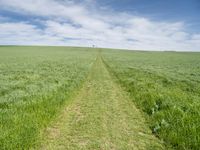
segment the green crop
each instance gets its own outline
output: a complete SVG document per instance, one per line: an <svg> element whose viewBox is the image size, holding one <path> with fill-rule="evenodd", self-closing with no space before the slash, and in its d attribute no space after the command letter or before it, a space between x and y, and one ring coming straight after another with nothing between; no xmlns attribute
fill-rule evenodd
<svg viewBox="0 0 200 150"><path fill-rule="evenodd" d="M119 51L108 51L104 50L103 52L104 60L111 73L115 75L117 80L125 90L129 92L132 99L135 103L146 115L149 121L149 125L155 135L164 140L167 146L182 150L185 149L192 149L197 150L200 146L200 80L200 53L187 53L165 52L141 52Z"/></svg>
<svg viewBox="0 0 200 150"><path fill-rule="evenodd" d="M36 145L39 140L42 129L45 128L60 110L64 103L68 102L71 95L78 90L87 75L90 68L96 56L96 52L89 50L76 48L56 47L0 47L0 145L1 149L28 149Z"/></svg>
<svg viewBox="0 0 200 150"><path fill-rule="evenodd" d="M200 146L200 67L200 53L156 52L123 51L102 49L101 52L96 49L65 47L44 47L22 46L1 46L0 49L0 149L30 149L40 145L43 139L44 130L48 128L52 122L54 122L65 106L73 102L73 97L79 92L84 82L85 82L98 55L100 60L103 60L102 65L104 68L109 70L111 75L123 88L139 109L144 112L148 124L155 136L165 143L167 149L179 149L177 150L189 149L198 150ZM95 75L101 77L100 73L95 72ZM100 66L96 65L96 70L100 70ZM92 104L92 99L89 100ZM98 108L98 106L92 108Z"/></svg>

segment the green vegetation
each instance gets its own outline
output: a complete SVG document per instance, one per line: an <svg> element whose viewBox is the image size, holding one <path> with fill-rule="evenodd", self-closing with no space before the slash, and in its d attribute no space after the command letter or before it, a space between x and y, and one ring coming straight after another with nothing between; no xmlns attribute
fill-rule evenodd
<svg viewBox="0 0 200 150"><path fill-rule="evenodd" d="M168 149L176 149L180 150L187 149L198 150L200 145L200 53L153 52L145 52L110 50L103 49L99 55L97 49L62 47L40 47L0 46L0 149L30 149L42 145L42 148L52 149L118 149L163 149L163 141ZM152 135L152 131L157 138Z"/></svg>
<svg viewBox="0 0 200 150"><path fill-rule="evenodd" d="M28 149L34 145L37 145L37 140L40 136L42 129L45 128L61 109L64 103L68 101L73 92L77 90L85 79L92 64L96 57L96 53L90 50L76 48L56 47L0 47L0 145L1 149Z"/></svg>
<svg viewBox="0 0 200 150"><path fill-rule="evenodd" d="M161 142L152 135L151 131L146 124L142 115L136 108L131 100L127 97L127 93L122 90L113 80L102 61L100 56L98 57L94 64L86 81L79 93L75 98L72 105L67 106L57 121L51 127L47 129L47 135L44 139L45 143L43 144L41 149L57 150L67 150L65 149L74 150L109 150L113 149L128 150L162 150L163 148Z"/></svg>
<svg viewBox="0 0 200 150"><path fill-rule="evenodd" d="M165 141L166 145L171 145L173 148L182 150L185 149L190 149L197 150L200 146L200 105L200 53L187 53L165 52L141 52L119 51L107 51L103 51L104 60L110 70L117 78L122 87L130 93L130 96L137 106L147 114L150 126L154 134Z"/></svg>

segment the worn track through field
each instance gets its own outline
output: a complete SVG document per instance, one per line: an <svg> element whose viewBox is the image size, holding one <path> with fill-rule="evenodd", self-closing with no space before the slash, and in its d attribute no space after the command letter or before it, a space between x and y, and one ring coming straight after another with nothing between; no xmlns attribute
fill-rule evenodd
<svg viewBox="0 0 200 150"><path fill-rule="evenodd" d="M126 92L125 92L113 81L112 77L109 73L102 61L100 54L96 60L86 81L83 87L79 93L74 99L72 104L68 105L58 119L56 123L47 129L46 137L41 149L52 150L63 150L67 149L72 150L87 150L91 149L110 150L112 149L117 150L150 150L163 149L161 142L156 138L152 135L150 130L146 125L143 117L133 103L128 97Z"/></svg>

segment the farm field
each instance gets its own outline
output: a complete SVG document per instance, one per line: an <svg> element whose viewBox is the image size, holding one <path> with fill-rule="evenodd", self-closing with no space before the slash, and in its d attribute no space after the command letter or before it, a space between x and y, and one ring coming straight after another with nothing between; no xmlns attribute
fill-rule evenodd
<svg viewBox="0 0 200 150"><path fill-rule="evenodd" d="M144 52L102 49L63 47L0 46L0 118L0 147L3 149L94 149L153 149L176 149L180 150L185 149L190 149L197 150L200 146L200 111L200 53L153 52Z"/></svg>
<svg viewBox="0 0 200 150"><path fill-rule="evenodd" d="M148 149L161 150L163 149L162 143L157 139L153 136L150 130L146 124L143 117L131 101L117 84L115 84L113 80L102 61L101 56L98 56L84 85L77 97L75 97L74 102L71 106L67 107L59 118L59 120L49 128L47 130L47 135L44 139L45 143L43 144L41 149L64 149L86 149L84 150L92 149L127 149L144 150Z"/></svg>
<svg viewBox="0 0 200 150"><path fill-rule="evenodd" d="M110 71L115 75L118 82L130 95L136 106L146 114L149 125L153 133L161 139L164 140L167 146L171 146L175 149L183 150L184 149L192 149L197 150L200 146L200 105L200 53L193 53L185 52L187 53L169 52L144 52L116 51L103 51L103 57L105 62Z"/></svg>
<svg viewBox="0 0 200 150"><path fill-rule="evenodd" d="M45 128L48 124L56 115L64 105L72 94L78 90L88 73L88 71L91 67L96 56L96 53L88 50L74 48L54 47L0 47L0 120L1 118L0 127L0 145L1 149L28 149L37 144L38 138L40 138L40 132L42 128Z"/></svg>

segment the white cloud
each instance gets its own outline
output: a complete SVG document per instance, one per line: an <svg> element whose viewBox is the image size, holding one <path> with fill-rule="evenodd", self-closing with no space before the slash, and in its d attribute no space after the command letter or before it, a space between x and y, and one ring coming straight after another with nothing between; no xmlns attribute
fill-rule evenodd
<svg viewBox="0 0 200 150"><path fill-rule="evenodd" d="M101 9L96 9L95 3L87 0L79 4L70 0L59 0L61 1L49 0L1 0L0 4L2 8L17 13L36 16L45 18L46 19L40 20L44 27L43 29L36 25L31 24L29 20L26 22L18 22L16 23L8 21L0 22L0 44L26 44L59 45L90 46L94 44L100 47L102 47L132 49L159 50L200 50L200 34L192 34L186 31L184 22L173 22L153 21L149 19L122 12L109 11L109 9L99 10Z"/></svg>

